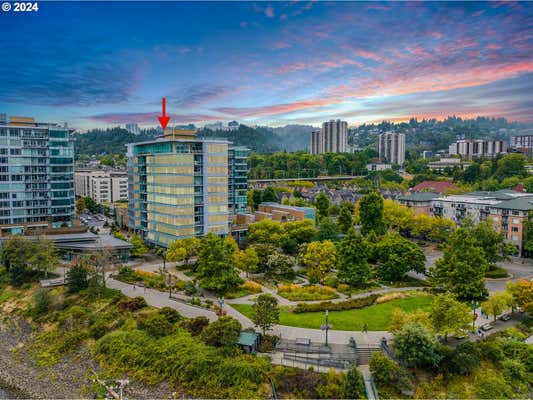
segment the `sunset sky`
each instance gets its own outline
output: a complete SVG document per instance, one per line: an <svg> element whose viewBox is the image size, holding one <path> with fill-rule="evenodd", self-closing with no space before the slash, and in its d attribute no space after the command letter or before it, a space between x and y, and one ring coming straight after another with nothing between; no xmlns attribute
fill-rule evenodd
<svg viewBox="0 0 533 400"><path fill-rule="evenodd" d="M136 122L144 126L157 125L161 97L166 97L172 124L237 120L244 123L277 126L293 123L317 125L324 120L341 117L352 125L384 120L405 120L412 116L441 118L453 114L460 116L504 116L511 120L533 122L533 3L520 2L462 3L302 2L233 2L229 3L143 2L41 2L37 13L0 12L0 111L12 115L35 116L39 121L66 122L77 128L84 129Z"/></svg>

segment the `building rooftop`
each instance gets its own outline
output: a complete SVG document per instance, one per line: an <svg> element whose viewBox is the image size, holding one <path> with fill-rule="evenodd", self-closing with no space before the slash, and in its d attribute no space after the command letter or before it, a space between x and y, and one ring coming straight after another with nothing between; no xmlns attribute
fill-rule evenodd
<svg viewBox="0 0 533 400"><path fill-rule="evenodd" d="M453 190L459 188L451 182L445 181L423 181L411 189L412 192L421 192L425 191L442 194L450 190Z"/></svg>
<svg viewBox="0 0 533 400"><path fill-rule="evenodd" d="M429 201L437 198L441 195L439 193L429 192L415 192L408 195L399 196L398 198L399 200L414 201Z"/></svg>
<svg viewBox="0 0 533 400"><path fill-rule="evenodd" d="M285 205L275 202L264 202L259 204L262 205L280 208L295 210L299 210L303 211L311 209L315 209L311 207L305 207L295 206Z"/></svg>

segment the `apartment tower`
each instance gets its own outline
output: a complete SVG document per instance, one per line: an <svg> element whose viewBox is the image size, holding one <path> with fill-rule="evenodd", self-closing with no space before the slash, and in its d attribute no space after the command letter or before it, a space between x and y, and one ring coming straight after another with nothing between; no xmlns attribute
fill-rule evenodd
<svg viewBox="0 0 533 400"><path fill-rule="evenodd" d="M321 130L316 130L311 133L310 150L311 154L319 154L328 152L339 153L343 153L348 152L347 131L348 131L347 122L339 120L331 120L328 122L324 122Z"/></svg>
<svg viewBox="0 0 533 400"><path fill-rule="evenodd" d="M392 132L387 132L379 135L378 142L378 148L379 158L384 162L394 164L403 165L405 158L405 135L400 133Z"/></svg>

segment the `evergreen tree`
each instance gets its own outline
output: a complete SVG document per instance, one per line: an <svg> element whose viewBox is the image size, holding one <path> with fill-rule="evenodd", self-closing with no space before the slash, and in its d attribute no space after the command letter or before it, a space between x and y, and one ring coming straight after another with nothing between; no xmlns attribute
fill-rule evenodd
<svg viewBox="0 0 533 400"><path fill-rule="evenodd" d="M467 228L459 228L451 235L443 253L443 258L436 261L435 267L430 270L430 278L433 284L449 291L455 295L459 300L478 300L486 297L488 293L486 288L484 279L488 264L483 251L471 234Z"/></svg>
<svg viewBox="0 0 533 400"><path fill-rule="evenodd" d="M360 399L365 398L365 389L364 380L362 375L359 371L356 366L352 366L348 371L346 375L344 389L344 398L349 399Z"/></svg>
<svg viewBox="0 0 533 400"><path fill-rule="evenodd" d="M262 196L262 202L276 202L278 201L275 189L273 187L269 186L263 191Z"/></svg>
<svg viewBox="0 0 533 400"><path fill-rule="evenodd" d="M75 293L87 288L88 286L88 273L85 267L79 264L78 264L73 267L67 272L67 282L68 292Z"/></svg>
<svg viewBox="0 0 533 400"><path fill-rule="evenodd" d="M318 235L317 237L319 241L328 240L334 241L334 242L338 240L339 233L339 229L337 224L330 218L324 218L321 222L318 227Z"/></svg>
<svg viewBox="0 0 533 400"><path fill-rule="evenodd" d="M355 232L352 227L338 245L338 251L339 269L338 276L340 281L355 286L361 286L366 284L371 277L371 269L368 260L369 252L368 247L361 234Z"/></svg>
<svg viewBox="0 0 533 400"><path fill-rule="evenodd" d="M329 212L330 202L327 196L322 192L320 192L316 198L315 201L315 206L318 212L320 218L329 216Z"/></svg>
<svg viewBox="0 0 533 400"><path fill-rule="evenodd" d="M347 207L343 205L343 206L340 207L339 214L337 219L337 223L341 232L346 234L353 226L354 222L353 221L352 211Z"/></svg>
<svg viewBox="0 0 533 400"><path fill-rule="evenodd" d="M359 218L361 226L361 232L364 236L373 231L378 235L383 235L386 231L386 227L383 218L383 209L384 207L382 194L376 191L369 192L371 193L363 195L359 201Z"/></svg>
<svg viewBox="0 0 533 400"><path fill-rule="evenodd" d="M261 328L264 336L267 330L271 329L273 325L279 322L279 310L278 303L277 299L273 296L269 294L260 294L257 298L252 306L253 311L252 320L257 327Z"/></svg>

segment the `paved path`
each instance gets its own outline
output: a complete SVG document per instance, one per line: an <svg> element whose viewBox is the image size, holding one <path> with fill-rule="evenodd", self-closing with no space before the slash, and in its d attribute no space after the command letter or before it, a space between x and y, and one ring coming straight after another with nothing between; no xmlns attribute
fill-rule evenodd
<svg viewBox="0 0 533 400"><path fill-rule="evenodd" d="M363 376L365 388L368 400L374 400L377 398L374 392L372 385L372 379L370 370L368 365L359 365L358 368Z"/></svg>

